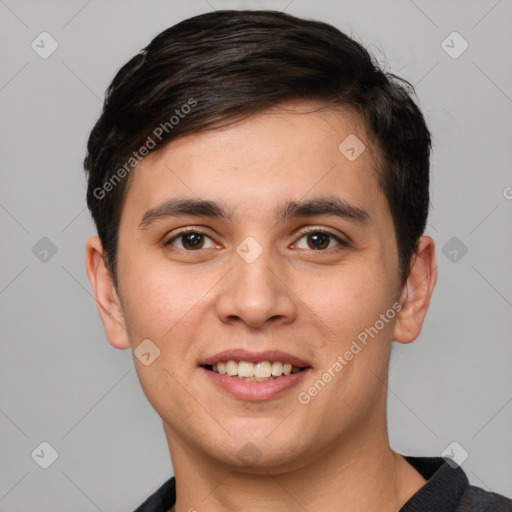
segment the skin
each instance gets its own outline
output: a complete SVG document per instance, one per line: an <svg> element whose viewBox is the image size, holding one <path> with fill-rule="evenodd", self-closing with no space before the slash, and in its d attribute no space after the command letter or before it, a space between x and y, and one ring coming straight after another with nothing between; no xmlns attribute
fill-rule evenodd
<svg viewBox="0 0 512 512"><path fill-rule="evenodd" d="M348 112L331 111L313 112L315 102L289 102L224 129L184 136L144 159L131 174L119 228L118 265L119 288L115 290L98 236L87 240L86 267L109 343L118 349L135 348L146 338L160 348L160 356L147 367L134 357L135 368L146 397L161 417L177 481L177 502L174 510L253 511L323 510L328 511L396 511L426 482L423 477L389 446L386 415L387 373L392 340L407 344L418 338L437 278L434 240L422 235L406 284L400 288L397 245L391 213L376 180L375 150L358 118ZM300 386L266 401L239 400L213 385L198 364L202 358L233 347L255 351L278 349L304 359L312 367ZM278 206L288 200L303 200L334 195L369 212L369 223L362 225L329 214L278 221ZM403 308L307 405L300 404L296 396L318 380L365 328L373 325L398 300ZM189 215L163 218L140 230L139 224L146 211L176 197L218 201L233 211L232 220ZM366 145L366 150L352 163L337 148L348 134L356 134ZM250 235L264 250L250 265L236 253L236 247ZM205 232L202 249L191 248L182 237L165 246L184 226ZM321 238L325 248L311 249L311 237L301 231L324 229L351 243L343 247L333 237ZM247 442L258 456L251 463L238 455Z"/></svg>

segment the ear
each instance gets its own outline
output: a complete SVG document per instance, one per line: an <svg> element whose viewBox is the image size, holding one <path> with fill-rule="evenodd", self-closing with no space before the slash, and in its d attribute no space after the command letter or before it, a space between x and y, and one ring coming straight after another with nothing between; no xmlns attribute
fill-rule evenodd
<svg viewBox="0 0 512 512"><path fill-rule="evenodd" d="M432 294L437 280L437 268L435 258L435 244L433 240L430 236L424 235L420 239L418 245L418 250L413 257L409 276L402 290L400 301L402 308L398 314L394 329L393 340L405 344L414 341L420 334L423 322L427 312Z"/></svg>
<svg viewBox="0 0 512 512"><path fill-rule="evenodd" d="M122 309L120 300L114 285L112 275L106 266L103 247L99 236L93 236L86 242L86 269L93 292L101 320L104 326L107 339L112 346L119 349L125 349L131 347L126 329L124 315Z"/></svg>

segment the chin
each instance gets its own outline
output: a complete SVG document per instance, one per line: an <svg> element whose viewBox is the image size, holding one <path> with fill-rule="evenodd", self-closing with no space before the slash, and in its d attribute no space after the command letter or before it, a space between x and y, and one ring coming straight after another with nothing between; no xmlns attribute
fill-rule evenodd
<svg viewBox="0 0 512 512"><path fill-rule="evenodd" d="M221 464L238 471L254 474L279 474L288 472L293 469L298 469L306 465L310 459L309 455L313 455L319 449L313 438L309 449L304 443L304 435L291 434L289 430L279 434L273 433L268 436L268 429L265 435L258 436L248 428L243 435L231 438L218 444L214 443L210 446L206 443L202 444L201 449L210 451L208 455ZM297 442L299 438L302 442L299 446Z"/></svg>
<svg viewBox="0 0 512 512"><path fill-rule="evenodd" d="M257 475L277 475L289 472L300 468L306 465L302 455L297 452L291 453L285 449L273 453L261 452L251 444L247 444L242 447L239 453L233 454L228 458L221 454L215 454L218 462L226 466L231 470L235 470L238 472Z"/></svg>

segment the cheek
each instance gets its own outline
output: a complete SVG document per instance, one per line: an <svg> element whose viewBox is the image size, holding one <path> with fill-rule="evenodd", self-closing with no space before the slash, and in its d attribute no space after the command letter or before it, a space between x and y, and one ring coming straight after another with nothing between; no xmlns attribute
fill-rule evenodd
<svg viewBox="0 0 512 512"><path fill-rule="evenodd" d="M219 280L219 276L214 272L204 272L201 276L195 271L172 268L165 264L161 266L154 265L139 265L137 272L130 272L130 278L124 281L126 296L124 307L127 331L133 348L137 347L142 340L148 339L156 345L160 352L154 364L159 367L161 375L155 375L137 362L137 369L142 386L146 389L165 389L163 382L172 389L177 388L173 376L181 381L188 379L192 370L196 368L197 342L211 334L210 327L215 321L214 315L213 292L215 285Z"/></svg>
<svg viewBox="0 0 512 512"><path fill-rule="evenodd" d="M146 366L136 360L135 365L140 384L146 397L159 414L180 417L190 409L192 414L193 405L184 389L183 384L189 376L192 367L193 339L198 323L198 317L205 314L201 299L209 287L205 280L188 278L181 273L153 265L137 265L137 271L130 272L129 264L125 266L125 278L123 282L125 294L125 316L128 333L134 349L144 340L148 339L158 347L159 355L150 365Z"/></svg>
<svg viewBox="0 0 512 512"><path fill-rule="evenodd" d="M383 312L389 307L390 286L384 270L367 260L356 264L343 266L330 272L306 278L296 275L297 282L296 295L323 320L326 325L334 330L344 329L359 325Z"/></svg>
<svg viewBox="0 0 512 512"><path fill-rule="evenodd" d="M130 337L139 336L153 340L157 340L161 338L166 329L170 329L174 319L179 313L173 306L171 302L171 292L166 291L164 283L160 280L159 281L153 280L151 275L146 272L138 272L138 275L124 281L125 287L125 317L128 331Z"/></svg>
<svg viewBox="0 0 512 512"><path fill-rule="evenodd" d="M348 351L350 369L342 374L352 373L356 381L367 378L368 368L380 373L386 362L391 343L396 313L392 308L394 299L392 286L387 274L373 262L367 261L357 265L342 267L327 276L321 276L302 282L296 293L308 307L303 310L316 325L320 334L317 344L319 360L323 371L334 364L338 356L342 356Z"/></svg>
<svg viewBox="0 0 512 512"><path fill-rule="evenodd" d="M125 309L127 321L131 329L139 330L143 328L146 330L145 336L154 336L157 340L165 337L166 333L191 311L200 301L210 287L210 279L206 277L195 275L189 270L185 271L181 268L153 262L139 262L132 260L125 262L122 279L125 295Z"/></svg>

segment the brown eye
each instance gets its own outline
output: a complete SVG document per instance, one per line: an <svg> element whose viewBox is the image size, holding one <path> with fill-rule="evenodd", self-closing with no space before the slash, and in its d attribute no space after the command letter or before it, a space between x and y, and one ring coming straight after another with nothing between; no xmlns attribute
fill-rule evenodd
<svg viewBox="0 0 512 512"><path fill-rule="evenodd" d="M209 248L212 246L211 242L211 238L207 235L203 233L195 231L182 231L165 243L165 246L172 245L180 249L188 251L192 251L200 249ZM205 248L205 244L210 240L210 246Z"/></svg>
<svg viewBox="0 0 512 512"><path fill-rule="evenodd" d="M338 246L342 246L346 245L340 238L333 234L328 232L316 230L303 233L299 240L306 239L306 246L302 245L301 247L301 242L297 243L297 247L302 249L317 250L323 250L332 248Z"/></svg>
<svg viewBox="0 0 512 512"><path fill-rule="evenodd" d="M186 249L197 249L202 247L204 243L204 239L202 234L194 233L190 233L181 236L182 245Z"/></svg>
<svg viewBox="0 0 512 512"><path fill-rule="evenodd" d="M316 233L307 235L308 245L311 249L324 249L328 247L330 241L330 237L324 233Z"/></svg>

